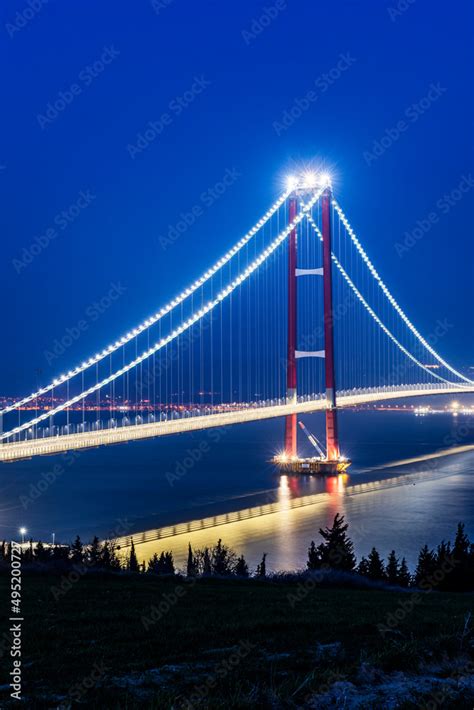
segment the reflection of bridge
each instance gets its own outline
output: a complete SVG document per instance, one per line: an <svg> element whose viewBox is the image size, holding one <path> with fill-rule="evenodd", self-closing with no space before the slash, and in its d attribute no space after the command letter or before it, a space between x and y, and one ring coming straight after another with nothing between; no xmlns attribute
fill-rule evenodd
<svg viewBox="0 0 474 710"><path fill-rule="evenodd" d="M8 462L40 455L49 455L63 452L145 439L174 434L226 426L284 416L314 412L326 409L326 398L305 399L289 404L274 404L250 405L244 409L150 423L131 426L124 426L46 438L25 440L0 447L0 461ZM474 385L455 387L421 384L417 385L353 391L349 393L345 392L338 394L338 408L349 407L372 402L410 397L446 394L474 393Z"/></svg>
<svg viewBox="0 0 474 710"><path fill-rule="evenodd" d="M45 386L1 410L0 461L6 461L276 417L286 416L285 452L296 454L296 415L325 409L328 458L338 459L337 407L401 397L474 391L474 382L446 362L432 346L446 334L446 327L438 322L429 336L424 339L380 277L333 194L328 176L308 173L290 183L286 191L245 236L197 280L164 307L121 338ZM107 402L107 420L90 421L91 410L102 416Z"/></svg>

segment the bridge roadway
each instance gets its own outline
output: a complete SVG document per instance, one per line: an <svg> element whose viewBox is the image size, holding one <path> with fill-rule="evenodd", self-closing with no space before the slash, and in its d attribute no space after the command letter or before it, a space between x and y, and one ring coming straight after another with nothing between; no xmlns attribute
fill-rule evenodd
<svg viewBox="0 0 474 710"><path fill-rule="evenodd" d="M240 410L165 421L50 437L0 444L0 462L12 462L37 456L45 456L62 453L72 450L78 450L151 438L161 436L225 426L283 416L293 413L302 414L326 409L326 399L320 399L268 406L253 406ZM474 385L460 386L435 386L426 384L388 388L371 388L350 393L340 393L337 398L338 408L349 407L366 403L409 397L425 396L429 395L474 393Z"/></svg>

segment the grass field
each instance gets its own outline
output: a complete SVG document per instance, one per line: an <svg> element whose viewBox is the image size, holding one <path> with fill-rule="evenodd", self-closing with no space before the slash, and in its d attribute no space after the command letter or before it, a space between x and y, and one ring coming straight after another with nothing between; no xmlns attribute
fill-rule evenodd
<svg viewBox="0 0 474 710"><path fill-rule="evenodd" d="M27 575L23 576L23 698L27 708L79 707L98 708L402 707L474 707L473 666L474 648L469 616L474 604L474 594L416 594L410 592L317 588L301 581L280 582L208 579L196 582L147 576L86 574L55 600L61 581L59 576ZM1 707L9 707L8 673L11 665L8 643L3 645ZM4 604L8 605L9 579L3 575L0 580ZM380 699L364 703L368 692L381 692ZM398 704L388 704L385 693L390 692ZM351 696L358 697L362 704L351 704ZM9 625L3 620L2 638Z"/></svg>

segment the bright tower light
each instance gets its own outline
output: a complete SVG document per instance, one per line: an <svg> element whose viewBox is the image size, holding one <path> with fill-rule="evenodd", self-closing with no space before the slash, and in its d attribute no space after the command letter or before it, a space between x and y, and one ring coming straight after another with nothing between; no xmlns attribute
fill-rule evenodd
<svg viewBox="0 0 474 710"><path fill-rule="evenodd" d="M320 183L325 186L327 186L331 185L331 176L329 173L325 172L320 174Z"/></svg>
<svg viewBox="0 0 474 710"><path fill-rule="evenodd" d="M22 543L24 543L25 539L25 536L27 532L27 530L25 527L21 527L19 528L19 532L20 534L22 539Z"/></svg>
<svg viewBox="0 0 474 710"><path fill-rule="evenodd" d="M289 190L293 190L296 188L298 184L298 180L296 176L292 175L291 175L286 178L287 189Z"/></svg>
<svg viewBox="0 0 474 710"><path fill-rule="evenodd" d="M303 186L307 188L313 188L317 186L318 182L318 178L317 174L313 171L307 171L303 176Z"/></svg>

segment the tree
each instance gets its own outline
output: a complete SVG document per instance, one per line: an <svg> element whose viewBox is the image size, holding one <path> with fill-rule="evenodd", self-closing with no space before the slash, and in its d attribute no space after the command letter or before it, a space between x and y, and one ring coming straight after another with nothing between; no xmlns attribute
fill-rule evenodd
<svg viewBox="0 0 474 710"><path fill-rule="evenodd" d="M48 561L50 556L49 554L49 550L45 548L40 539L36 545L35 552L35 557L36 561L44 563Z"/></svg>
<svg viewBox="0 0 474 710"><path fill-rule="evenodd" d="M255 575L258 578L265 578L266 576L266 559L267 553L264 553L261 560L260 564L258 564Z"/></svg>
<svg viewBox="0 0 474 710"><path fill-rule="evenodd" d="M128 570L131 572L139 572L140 570L135 550L133 539L131 539L131 547L130 554L128 562Z"/></svg>
<svg viewBox="0 0 474 710"><path fill-rule="evenodd" d="M386 570L386 574L387 580L390 584L395 585L399 585L399 575L400 571L398 558L396 557L395 550L392 550L389 555L387 561Z"/></svg>
<svg viewBox="0 0 474 710"><path fill-rule="evenodd" d="M249 573L248 566L242 554L238 559L234 568L234 572L238 577L247 578L249 577Z"/></svg>
<svg viewBox="0 0 474 710"><path fill-rule="evenodd" d="M203 576L210 576L213 572L210 553L209 552L209 548L206 547L203 552L201 557L202 567L201 571Z"/></svg>
<svg viewBox="0 0 474 710"><path fill-rule="evenodd" d="M197 562L195 557L193 554L192 548L190 543L188 543L188 547L187 570L187 577L195 577L198 571L197 566Z"/></svg>
<svg viewBox="0 0 474 710"><path fill-rule="evenodd" d="M363 557L362 557L357 568L357 573L362 576L366 577L368 576L368 572L369 564L367 558Z"/></svg>
<svg viewBox="0 0 474 710"><path fill-rule="evenodd" d="M474 588L474 569L472 566L472 559L471 544L465 530L465 525L459 522L457 529L452 552L452 561L455 566L449 574L449 580L450 588L457 591L466 591Z"/></svg>
<svg viewBox="0 0 474 710"><path fill-rule="evenodd" d="M105 540L101 548L99 558L99 563L100 567L106 570L109 570L113 568L113 560L115 553L109 541Z"/></svg>
<svg viewBox="0 0 474 710"><path fill-rule="evenodd" d="M411 577L405 557L403 557L401 561L399 570L398 581L399 586L404 587L408 587L411 582Z"/></svg>
<svg viewBox="0 0 474 710"><path fill-rule="evenodd" d="M68 562L70 555L70 547L65 545L61 545L55 544L52 550L52 557L54 561L59 561ZM50 553L51 555L51 550Z"/></svg>
<svg viewBox="0 0 474 710"><path fill-rule="evenodd" d="M84 557L84 551L82 542L78 534L71 547L71 560L73 564L82 564Z"/></svg>
<svg viewBox="0 0 474 710"><path fill-rule="evenodd" d="M414 580L416 585L427 584L431 584L430 580L432 576L437 570L437 561L435 553L425 544L423 548L420 551L417 566L415 571Z"/></svg>
<svg viewBox="0 0 474 710"><path fill-rule="evenodd" d="M100 555L101 549L99 539L96 535L94 537L88 548L88 561L90 566L95 567L99 566L100 560Z"/></svg>
<svg viewBox="0 0 474 710"><path fill-rule="evenodd" d="M220 576L227 576L231 574L236 563L236 554L227 545L223 544L221 539L219 539L216 545L211 549L211 562L212 574Z"/></svg>
<svg viewBox="0 0 474 710"><path fill-rule="evenodd" d="M311 541L310 546L308 549L308 553L307 568L310 570L315 570L319 568L321 564L319 553L317 549L314 541Z"/></svg>
<svg viewBox="0 0 474 710"><path fill-rule="evenodd" d="M459 521L457 528L453 549L453 555L456 561L461 564L465 564L469 557L469 552L470 544L469 539L465 531L465 525Z"/></svg>
<svg viewBox="0 0 474 710"><path fill-rule="evenodd" d="M154 553L153 558L149 559L148 563L147 572L150 573L154 574L158 574L159 564L159 559L157 553Z"/></svg>
<svg viewBox="0 0 474 710"><path fill-rule="evenodd" d="M173 556L171 552L161 552L160 556L158 557L157 553L154 554L152 559L148 561L148 571L160 575L166 575L175 573L174 565Z"/></svg>
<svg viewBox="0 0 474 710"><path fill-rule="evenodd" d="M323 531L320 527L319 532L324 540L317 548L322 566L345 571L353 571L356 564L356 560L352 541L348 538L347 534L348 524L344 523L344 516L340 516L338 512L334 518L332 528L326 527Z"/></svg>
<svg viewBox="0 0 474 710"><path fill-rule="evenodd" d="M378 552L374 546L368 556L368 571L367 575L369 579L376 581L380 581L386 578L384 565L382 560Z"/></svg>

